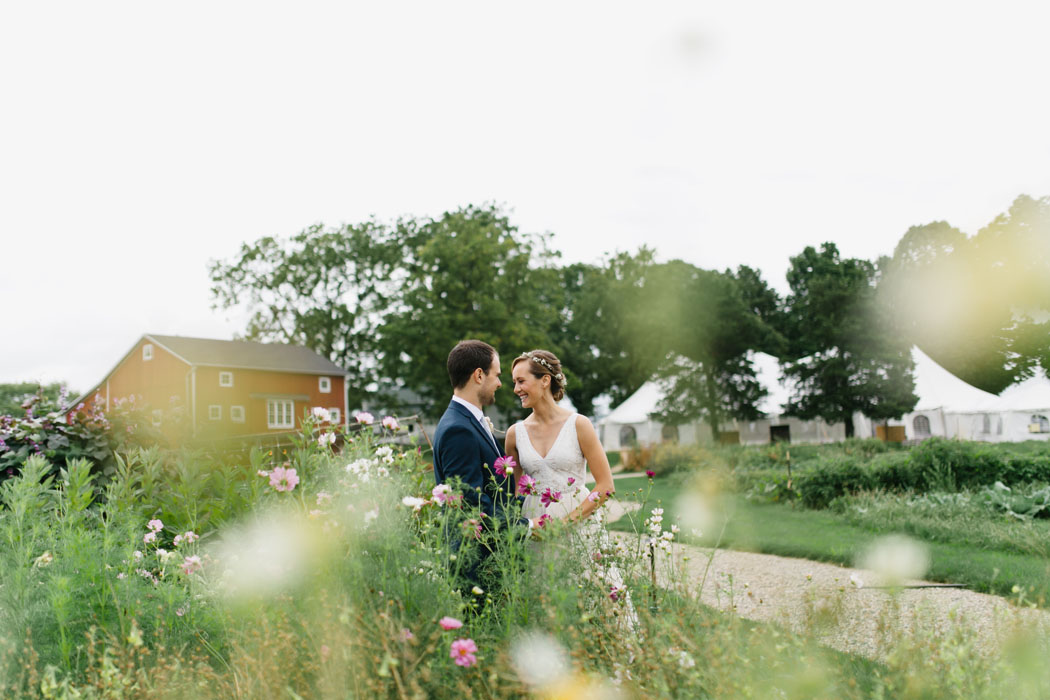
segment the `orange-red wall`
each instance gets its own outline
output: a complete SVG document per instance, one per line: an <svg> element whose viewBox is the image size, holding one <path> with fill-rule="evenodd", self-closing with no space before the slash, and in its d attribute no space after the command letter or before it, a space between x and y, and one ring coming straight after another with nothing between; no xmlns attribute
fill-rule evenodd
<svg viewBox="0 0 1050 700"><path fill-rule="evenodd" d="M308 396L306 400L295 399L294 412L298 428L304 415L314 407L338 408L341 422L346 422L344 405L345 383L343 376L329 375L331 390L328 394L319 391L319 376L255 370L243 370L213 367L197 367L196 372L196 409L198 434L243 435L282 431L267 428L267 399L257 395L268 394L295 395ZM230 417L230 406L241 405L245 410L245 423L234 423ZM219 374L223 371L233 372L233 387L219 386ZM222 418L217 421L208 419L210 405L222 406Z"/></svg>

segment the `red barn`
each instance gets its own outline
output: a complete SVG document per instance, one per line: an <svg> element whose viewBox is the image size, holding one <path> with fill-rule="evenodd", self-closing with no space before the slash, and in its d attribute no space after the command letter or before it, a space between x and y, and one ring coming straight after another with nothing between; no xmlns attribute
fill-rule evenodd
<svg viewBox="0 0 1050 700"><path fill-rule="evenodd" d="M333 424L345 424L347 417L346 373L343 369L310 349L286 344L217 340L152 334L143 336L96 387L74 402L75 411L86 411L94 401L102 402L107 413L117 400L133 399L137 405L143 404L157 426L166 433L165 419L174 405L181 405L193 436L246 436L289 431L298 428L304 416L316 407L330 410Z"/></svg>

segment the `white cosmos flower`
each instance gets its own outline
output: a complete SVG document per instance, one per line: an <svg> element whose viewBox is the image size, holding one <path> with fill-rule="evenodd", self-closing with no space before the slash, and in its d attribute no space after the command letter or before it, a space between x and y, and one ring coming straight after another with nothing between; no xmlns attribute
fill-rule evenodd
<svg viewBox="0 0 1050 700"><path fill-rule="evenodd" d="M406 496L402 500L403 505L413 508L413 511L418 512L426 504L426 500L418 497Z"/></svg>

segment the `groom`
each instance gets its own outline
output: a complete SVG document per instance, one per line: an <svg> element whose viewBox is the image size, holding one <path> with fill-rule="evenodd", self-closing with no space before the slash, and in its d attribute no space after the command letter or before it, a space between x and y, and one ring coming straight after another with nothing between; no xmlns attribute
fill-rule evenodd
<svg viewBox="0 0 1050 700"><path fill-rule="evenodd" d="M499 356L493 347L479 340L464 340L457 344L448 355L447 368L454 395L434 434L434 473L437 484L444 484L454 477L461 479L464 489L463 500L467 508L480 507L486 530L501 528L510 523L505 509L513 497L513 481L509 475L501 477L492 470L492 464L504 453L490 431L482 409L494 402L495 392L501 385ZM465 563L464 575L472 583L477 583L479 562ZM453 531L450 535L452 548L458 552L462 542L461 533ZM522 517L517 524L531 529L532 522Z"/></svg>

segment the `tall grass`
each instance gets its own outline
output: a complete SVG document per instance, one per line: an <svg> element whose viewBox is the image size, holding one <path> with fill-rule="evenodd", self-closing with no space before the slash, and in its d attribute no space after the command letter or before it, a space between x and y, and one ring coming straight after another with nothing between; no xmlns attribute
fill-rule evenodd
<svg viewBox="0 0 1050 700"><path fill-rule="evenodd" d="M36 458L2 487L0 521L0 696L18 698L729 697L840 698L1000 697L1007 683L1014 698L1041 697L1050 687L1050 671L1028 661L1033 649L1046 653L1045 639L1035 637L990 659L975 652L966 639L902 638L883 664L831 652L806 636L708 611L692 597L654 586L647 538L656 536L653 517L629 548L603 544L598 558L576 546L577 532L552 526L533 542L515 528L485 522L458 501L438 503L430 473L415 451L377 445L378 433L356 433L337 456L318 435L327 428L310 425L286 455L256 449L242 465L213 465L194 452L139 451L126 456L112 481L98 486L84 464L70 463L57 481L49 481L50 466ZM611 595L604 568L616 564L631 596ZM493 552L473 575L471 563L483 551ZM477 651L454 657L466 639Z"/></svg>

